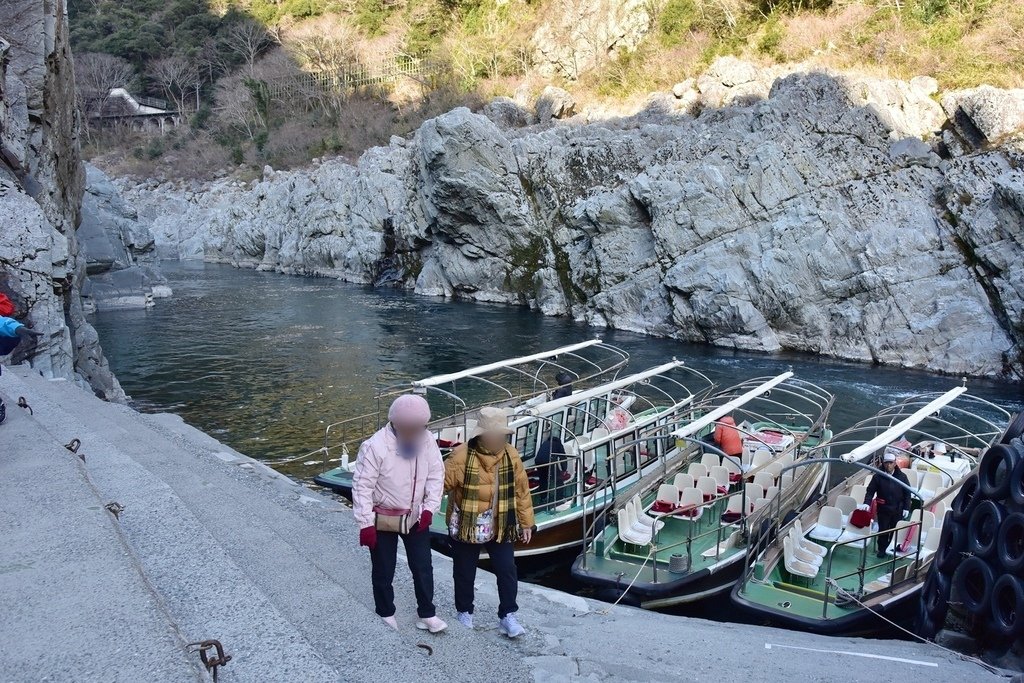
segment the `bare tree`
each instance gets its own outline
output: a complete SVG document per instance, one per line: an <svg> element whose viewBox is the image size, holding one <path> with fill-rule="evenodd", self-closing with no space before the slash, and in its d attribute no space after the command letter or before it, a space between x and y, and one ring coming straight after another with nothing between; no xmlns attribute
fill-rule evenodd
<svg viewBox="0 0 1024 683"><path fill-rule="evenodd" d="M224 34L223 43L228 50L242 58L251 75L257 59L274 41L266 29L256 21L246 19L232 24Z"/></svg>
<svg viewBox="0 0 1024 683"><path fill-rule="evenodd" d="M215 92L217 118L222 124L235 131L244 135L251 140L266 126L266 122L260 112L251 90L239 75L222 78L218 83Z"/></svg>
<svg viewBox="0 0 1024 683"><path fill-rule="evenodd" d="M76 85L76 95L80 109L88 116L98 114L102 109L113 88L125 88L136 78L132 64L123 59L112 55L100 53L84 53L74 57L73 65Z"/></svg>
<svg viewBox="0 0 1024 683"><path fill-rule="evenodd" d="M180 112L185 110L188 96L200 81L198 70L195 64L186 58L178 56L171 56L152 61L149 66L149 76L163 91Z"/></svg>

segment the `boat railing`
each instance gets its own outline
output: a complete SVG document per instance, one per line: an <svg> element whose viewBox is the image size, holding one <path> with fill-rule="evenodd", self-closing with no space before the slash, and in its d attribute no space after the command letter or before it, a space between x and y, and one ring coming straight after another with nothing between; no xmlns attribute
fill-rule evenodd
<svg viewBox="0 0 1024 683"><path fill-rule="evenodd" d="M840 591L850 592L840 587L839 581L858 575L858 587L855 594L859 599L865 597L865 574L870 571L886 567L890 567L890 579L889 590L895 589L896 584L895 577L898 561L910 558L909 554L900 556L896 546L897 536L899 529L909 529L908 534L916 532L917 538L913 555L914 561L906 566L908 574L904 580L912 578L916 581L921 570L920 554L923 547L920 537L922 522L912 520L888 530L875 532L844 541L838 541L829 548L822 601L822 619L827 620L832 585L836 586L835 598L840 597ZM848 547L860 543L860 561L856 570L834 576L832 574L832 565L837 549ZM892 535L893 542L893 554L885 560L868 565L867 553L872 541L886 534Z"/></svg>

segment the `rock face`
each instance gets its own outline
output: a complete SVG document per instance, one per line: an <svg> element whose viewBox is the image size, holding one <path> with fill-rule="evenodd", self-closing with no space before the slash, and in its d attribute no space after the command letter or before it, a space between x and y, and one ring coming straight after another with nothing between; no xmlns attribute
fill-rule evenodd
<svg viewBox="0 0 1024 683"><path fill-rule="evenodd" d="M170 296L171 292L158 268L154 238L147 228L138 222L136 212L125 204L108 177L96 167L86 164L86 185L82 205L82 216L77 235L82 251L86 257L87 283L83 290L86 308L100 309L145 307L152 304L153 298Z"/></svg>
<svg viewBox="0 0 1024 683"><path fill-rule="evenodd" d="M221 180L206 187L118 183L165 253L296 273L318 274L377 284L393 283L426 294L522 304L588 322L738 348L768 351L783 349L960 374L1021 377L1024 334L1024 155L1016 146L973 148L930 97L935 85L926 78L909 83L851 75L766 69L724 60L680 90L697 116L649 113L585 125L573 119L553 125L501 130L491 119L460 108L423 124L413 137L368 151L355 166L336 160L247 184Z"/></svg>
<svg viewBox="0 0 1024 683"><path fill-rule="evenodd" d="M574 80L585 72L616 56L621 51L629 52L636 48L651 26L650 4L644 0L557 0L551 5L549 15L533 34L534 60L538 73L546 77L560 76Z"/></svg>
<svg viewBox="0 0 1024 683"><path fill-rule="evenodd" d="M10 0L0 5L0 218L0 286L12 293L26 322L45 335L32 347L19 346L13 360L27 359L47 376L82 379L101 397L120 401L125 396L103 357L95 330L85 320L80 293L86 281L86 264L76 239L85 175L78 148L79 121L76 113L66 9L63 2L42 3L32 0Z"/></svg>

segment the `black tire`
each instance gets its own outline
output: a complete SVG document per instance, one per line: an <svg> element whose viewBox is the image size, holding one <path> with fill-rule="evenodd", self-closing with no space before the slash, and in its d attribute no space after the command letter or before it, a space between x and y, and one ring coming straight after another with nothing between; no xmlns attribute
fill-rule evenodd
<svg viewBox="0 0 1024 683"><path fill-rule="evenodd" d="M932 641L938 632L939 628L927 613L923 604L919 608L917 620L915 624L915 633L922 638Z"/></svg>
<svg viewBox="0 0 1024 683"><path fill-rule="evenodd" d="M1024 632L1024 581L1017 577L1009 574L1005 574L995 581L991 593L990 604L991 614L990 627L996 635L1008 639L1015 639Z"/></svg>
<svg viewBox="0 0 1024 683"><path fill-rule="evenodd" d="M1024 412L1019 413L1011 420L1009 425L1000 440L1000 443L1005 444L1018 437L1024 436Z"/></svg>
<svg viewBox="0 0 1024 683"><path fill-rule="evenodd" d="M958 492L951 503L951 514L954 521L965 525L969 520L975 505L981 500L980 491L980 483L977 474L973 474L965 479Z"/></svg>
<svg viewBox="0 0 1024 683"><path fill-rule="evenodd" d="M1004 444L996 444L987 450L980 463L978 472L981 494L992 500L1004 500L1010 493L1012 474L1020 459L1016 449Z"/></svg>
<svg viewBox="0 0 1024 683"><path fill-rule="evenodd" d="M981 557L970 557L960 564L953 577L953 586L960 601L969 613L976 616L983 616L989 611L992 592L995 581L995 576L991 567Z"/></svg>
<svg viewBox="0 0 1024 683"><path fill-rule="evenodd" d="M998 533L996 557L1005 572L1020 575L1024 569L1024 513L1017 512L1007 515L1003 520Z"/></svg>
<svg viewBox="0 0 1024 683"><path fill-rule="evenodd" d="M946 615L951 588L951 581L949 577L933 569L929 574L922 588L921 599L924 611L930 621L935 624L944 624Z"/></svg>
<svg viewBox="0 0 1024 683"><path fill-rule="evenodd" d="M1024 506L1024 457L1019 458L1016 466L1010 475L1009 492L1009 497L1013 502L1019 506Z"/></svg>
<svg viewBox="0 0 1024 683"><path fill-rule="evenodd" d="M944 525L938 548L935 555L934 562L936 570L951 577L963 559L963 554L967 544L967 532L965 526L948 519Z"/></svg>
<svg viewBox="0 0 1024 683"><path fill-rule="evenodd" d="M1005 510L1000 504L990 500L984 500L976 505L967 526L967 550L972 554L988 559L995 556L1000 527L1005 516Z"/></svg>

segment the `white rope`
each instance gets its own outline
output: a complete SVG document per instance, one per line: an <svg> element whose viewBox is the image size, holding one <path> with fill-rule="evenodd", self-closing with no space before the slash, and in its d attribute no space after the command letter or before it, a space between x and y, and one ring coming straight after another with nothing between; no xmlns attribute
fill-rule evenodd
<svg viewBox="0 0 1024 683"><path fill-rule="evenodd" d="M998 669L977 658L950 649L910 631L889 619L862 602L856 596L840 586L835 579L827 578L826 582L836 591L837 596L841 595L845 598L851 600L860 606L901 631L924 643L932 645L967 662L973 663L996 675L1004 675Z"/></svg>
<svg viewBox="0 0 1024 683"><path fill-rule="evenodd" d="M650 551L633 578L626 588L614 602L608 607L604 609L585 613L581 616L588 614L596 614L604 616L610 614L610 610L619 604L633 586L648 563L652 559L654 552L654 547L652 543Z"/></svg>

